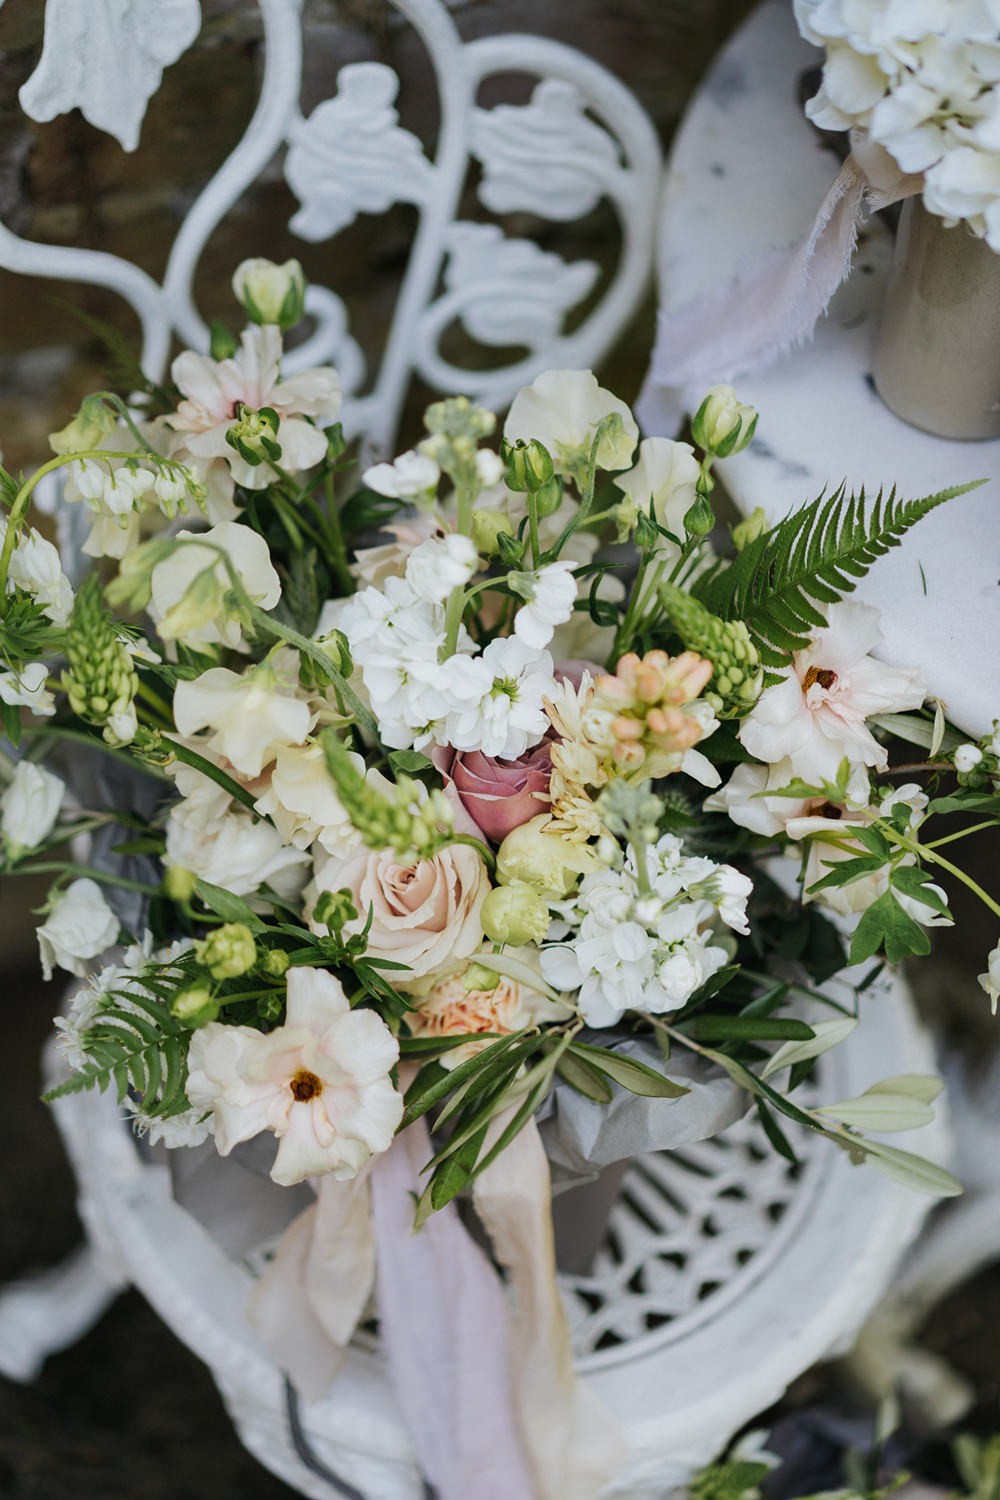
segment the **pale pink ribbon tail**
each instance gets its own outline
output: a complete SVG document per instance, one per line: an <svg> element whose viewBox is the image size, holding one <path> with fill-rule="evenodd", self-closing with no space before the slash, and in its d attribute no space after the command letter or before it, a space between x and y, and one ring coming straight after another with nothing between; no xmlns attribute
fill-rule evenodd
<svg viewBox="0 0 1000 1500"><path fill-rule="evenodd" d="M321 1398L343 1366L346 1347L364 1312L375 1280L375 1249L368 1178L366 1174L345 1183L324 1175L318 1182L317 1201L296 1218L281 1237L275 1257L251 1291L247 1313L267 1349L307 1402Z"/></svg>
<svg viewBox="0 0 1000 1500"><path fill-rule="evenodd" d="M624 1437L615 1419L576 1378L569 1329L557 1284L551 1209L551 1188L548 1161L535 1123L532 1119L473 1183L475 1208L490 1236L496 1258L508 1270L514 1301L513 1325L514 1399L541 1500L592 1500L620 1470L627 1456ZM491 1123L486 1149L507 1124L508 1111Z"/></svg>
<svg viewBox="0 0 1000 1500"><path fill-rule="evenodd" d="M443 1500L543 1500L533 1483L512 1407L512 1380L506 1300L496 1271L468 1234L451 1205L431 1215L418 1232L413 1229L415 1201L428 1181L420 1172L434 1151L422 1119L399 1135L389 1151L376 1158L372 1171L372 1196L378 1256L378 1298L381 1344L420 1466ZM561 1496L584 1499L567 1486Z"/></svg>
<svg viewBox="0 0 1000 1500"><path fill-rule="evenodd" d="M646 432L675 431L691 402L712 386L766 367L810 337L851 267L862 217L922 190L922 176L903 174L887 152L856 132L852 134L852 150L830 188L805 239L789 249L773 251L745 269L719 298L705 298L672 312L661 311L650 369L635 409Z"/></svg>

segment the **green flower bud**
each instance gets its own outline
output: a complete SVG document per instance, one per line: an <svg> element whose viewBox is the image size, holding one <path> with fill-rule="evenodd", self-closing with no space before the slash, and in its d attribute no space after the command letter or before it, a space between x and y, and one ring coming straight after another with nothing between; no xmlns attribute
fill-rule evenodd
<svg viewBox="0 0 1000 1500"><path fill-rule="evenodd" d="M63 673L62 684L74 713L87 722L102 727L106 742L119 745L130 742L137 728L133 702L138 686L138 680L130 653L118 636L113 620L102 599L100 582L96 574L90 574L78 591L70 618L66 639L67 670Z"/></svg>
<svg viewBox="0 0 1000 1500"><path fill-rule="evenodd" d="M172 865L165 868L162 884L164 893L170 900L183 904L188 903L194 895L196 888L196 877L190 870L178 865Z"/></svg>
<svg viewBox="0 0 1000 1500"><path fill-rule="evenodd" d="M257 324L273 324L284 330L293 327L303 317L306 283L302 268L298 260L292 259L280 265L263 258L253 258L244 261L237 267L232 284L235 296L242 304L249 318Z"/></svg>
<svg viewBox="0 0 1000 1500"><path fill-rule="evenodd" d="M634 522L635 533L634 538L636 546L643 550L650 551L661 545L664 540L654 520L645 511L637 510ZM615 511L620 511L631 502L625 501L619 506L615 507ZM619 540L626 539L620 535ZM622 526L619 520L619 528Z"/></svg>
<svg viewBox="0 0 1000 1500"><path fill-rule="evenodd" d="M238 348L238 342L234 334L221 321L215 320L210 325L210 354L212 359L220 362L233 356Z"/></svg>
<svg viewBox="0 0 1000 1500"><path fill-rule="evenodd" d="M225 923L210 933L204 940L195 943L195 955L199 962L207 967L213 978L220 980L236 978L248 972L255 964L257 955L256 944L248 927L241 923Z"/></svg>
<svg viewBox="0 0 1000 1500"><path fill-rule="evenodd" d="M208 986L194 986L176 993L171 1004L171 1015L193 1029L199 1028L217 1019L219 1012L219 1006Z"/></svg>
<svg viewBox="0 0 1000 1500"><path fill-rule="evenodd" d="M85 398L73 419L62 429L49 435L48 440L53 453L59 456L91 451L100 447L105 437L115 430L117 423L116 415L99 396L92 395Z"/></svg>
<svg viewBox="0 0 1000 1500"><path fill-rule="evenodd" d="M473 511L471 533L473 542L479 554L487 559L500 552L499 539L501 535L512 537L513 533L510 521L503 511L484 508Z"/></svg>
<svg viewBox="0 0 1000 1500"><path fill-rule="evenodd" d="M702 696L720 718L739 717L749 711L759 698L763 683L763 672L758 652L743 621L722 621L683 589L671 584L662 584L659 593L666 613L686 647L713 663L713 675L710 687Z"/></svg>
<svg viewBox="0 0 1000 1500"><path fill-rule="evenodd" d="M553 477L549 482L538 489L534 496L534 504L539 518L545 518L554 514L559 508L562 502L563 494L562 481L557 477Z"/></svg>
<svg viewBox="0 0 1000 1500"><path fill-rule="evenodd" d="M714 527L715 517L710 502L705 494L698 493L695 502L684 515L684 527L689 536L702 537L708 535Z"/></svg>
<svg viewBox="0 0 1000 1500"><path fill-rule="evenodd" d="M511 491L535 493L550 483L554 472L553 460L546 447L536 440L525 441L519 438L513 444L501 443L500 453L505 465L507 486Z"/></svg>
<svg viewBox="0 0 1000 1500"><path fill-rule="evenodd" d="M275 462L280 460L282 451L277 439L280 417L274 408L265 407L256 411L240 402L237 406L237 417L226 433L226 442L237 451L241 458L253 468L266 461Z"/></svg>
<svg viewBox="0 0 1000 1500"><path fill-rule="evenodd" d="M271 948L266 951L261 964L264 973L270 977L275 978L282 978L289 967L290 961L286 952L278 948Z"/></svg>
<svg viewBox="0 0 1000 1500"><path fill-rule="evenodd" d="M335 733L327 731L321 736L329 771L336 785L339 797L353 825L370 849L393 848L399 855L418 860L431 857L447 842L453 826L453 811L439 788L423 798L420 784L401 774L389 791L381 791L369 781Z"/></svg>
<svg viewBox="0 0 1000 1500"><path fill-rule="evenodd" d="M341 932L346 923L357 919L358 913L353 901L352 892L346 888L336 891L325 891L320 894L314 909L314 918L317 922L327 926L330 931L337 934Z"/></svg>
<svg viewBox="0 0 1000 1500"><path fill-rule="evenodd" d="M723 458L743 450L751 442L759 415L753 407L739 403L732 387L721 385L712 388L704 398L691 424L692 435L696 444L707 453Z"/></svg>
<svg viewBox="0 0 1000 1500"><path fill-rule="evenodd" d="M492 434L496 425L496 415L481 406L473 404L468 397L459 396L448 398L434 403L425 410L424 425L429 433L442 435L450 439L470 438L474 444L479 440Z"/></svg>
<svg viewBox="0 0 1000 1500"><path fill-rule="evenodd" d="M757 507L743 521L732 527L731 534L733 544L737 552L741 552L768 529L768 523L766 515L762 507Z"/></svg>
<svg viewBox="0 0 1000 1500"><path fill-rule="evenodd" d="M497 971L491 969L480 963L472 962L462 976L463 987L470 992L480 992L491 993L497 986L501 976Z"/></svg>
<svg viewBox="0 0 1000 1500"><path fill-rule="evenodd" d="M488 893L481 910L481 920L485 935L491 942L519 946L528 943L540 944L544 941L549 925L548 905L535 887L518 879L508 884L495 888Z"/></svg>
<svg viewBox="0 0 1000 1500"><path fill-rule="evenodd" d="M502 565L506 568L519 568L524 557L525 549L524 543L515 536L504 532L499 532L497 540L497 554Z"/></svg>

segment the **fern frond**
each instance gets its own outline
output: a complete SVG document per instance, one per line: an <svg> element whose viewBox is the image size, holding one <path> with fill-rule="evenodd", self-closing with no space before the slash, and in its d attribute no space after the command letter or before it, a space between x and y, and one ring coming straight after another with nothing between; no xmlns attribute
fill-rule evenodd
<svg viewBox="0 0 1000 1500"><path fill-rule="evenodd" d="M940 504L977 486L979 480L912 501L898 500L894 488L886 498L881 490L869 509L864 493L847 495L842 484L831 496L822 495L750 542L729 566L705 576L690 590L716 615L725 620L744 620L771 680L791 654L806 647L812 630L826 623L818 606L833 603L852 591L874 562L899 543L908 529Z"/></svg>
<svg viewBox="0 0 1000 1500"><path fill-rule="evenodd" d="M127 992L112 991L102 998L99 1010L80 1038L88 1060L71 1076L44 1095L46 1103L94 1086L103 1092L113 1085L120 1103L130 1090L141 1099L143 1115L165 1117L186 1108L187 1055L190 1033L175 1020L164 1003L140 989L136 980Z"/></svg>

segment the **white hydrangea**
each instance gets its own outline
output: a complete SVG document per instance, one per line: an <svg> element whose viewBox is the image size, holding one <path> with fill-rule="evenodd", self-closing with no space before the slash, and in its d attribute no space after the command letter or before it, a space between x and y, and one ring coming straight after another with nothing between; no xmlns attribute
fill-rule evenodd
<svg viewBox="0 0 1000 1500"><path fill-rule="evenodd" d="M745 906L753 884L732 867L685 856L680 839L666 834L646 854L649 890L641 891L632 854L620 870L604 870L585 877L575 897L557 908L570 928L570 940L543 948L540 961L545 979L558 990L579 991L579 1012L591 1027L614 1025L628 1009L662 1013L679 1009L728 959L727 949L716 940L719 922L742 934L748 931Z"/></svg>

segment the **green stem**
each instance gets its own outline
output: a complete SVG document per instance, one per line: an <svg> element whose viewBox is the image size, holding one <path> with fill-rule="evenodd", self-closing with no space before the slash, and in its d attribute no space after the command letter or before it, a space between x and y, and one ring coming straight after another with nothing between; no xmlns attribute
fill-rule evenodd
<svg viewBox="0 0 1000 1500"><path fill-rule="evenodd" d="M56 726L29 725L22 727L22 734L40 737L60 738L84 745L117 759L133 769L139 768L146 774L165 781L172 780L167 773L146 763L121 748L109 746L100 737L88 734L84 731Z"/></svg>
<svg viewBox="0 0 1000 1500"><path fill-rule="evenodd" d="M374 740L378 741L378 726L371 712L361 701L344 676L333 665L329 658L319 646L290 627L279 623L253 603L246 594L230 562L231 575L235 575L246 606L255 625L262 630L292 645L318 667L333 686L344 711L349 711L355 720Z"/></svg>
<svg viewBox="0 0 1000 1500"><path fill-rule="evenodd" d="M971 827L955 832L944 837L933 840L921 846L925 851L937 848L956 841L986 829L995 829L997 825L996 819L990 819L979 823Z"/></svg>
<svg viewBox="0 0 1000 1500"><path fill-rule="evenodd" d="M259 817L264 817L264 821L272 821L257 811L253 794L201 754L168 736L167 738L176 760L193 768L211 780L235 800Z"/></svg>
<svg viewBox="0 0 1000 1500"><path fill-rule="evenodd" d="M59 872L92 879L97 882L155 897L161 894L160 887L146 883L132 880L83 865L66 862L40 862L42 863L27 864L4 873L14 875L22 875Z"/></svg>
<svg viewBox="0 0 1000 1500"><path fill-rule="evenodd" d="M482 841L471 835L463 834L450 835L441 847L446 847L457 844L465 845L474 849L483 860L491 877L496 873L496 860L494 854Z"/></svg>
<svg viewBox="0 0 1000 1500"><path fill-rule="evenodd" d="M929 846L918 846L920 852L924 858L946 870L979 897L988 908L1000 918L1000 905L991 897L965 872L944 857L937 854Z"/></svg>
<svg viewBox="0 0 1000 1500"><path fill-rule="evenodd" d="M537 569L540 565L541 551L539 533L537 495L529 491L526 495L526 502L529 524L529 535L533 568Z"/></svg>

